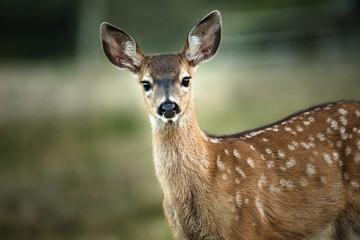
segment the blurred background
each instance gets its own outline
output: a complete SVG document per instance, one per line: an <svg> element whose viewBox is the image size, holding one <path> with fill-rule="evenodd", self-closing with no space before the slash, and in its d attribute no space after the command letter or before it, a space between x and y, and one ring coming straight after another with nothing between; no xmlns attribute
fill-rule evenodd
<svg viewBox="0 0 360 240"><path fill-rule="evenodd" d="M98 29L101 22L107 21L123 29L132 35L146 53L176 52L181 49L191 28L213 9L221 10L223 18L223 39L217 57L200 67L194 82L198 121L204 130L214 134L227 134L261 126L318 103L341 100L360 100L360 5L358 0L248 0L234 1L200 0L196 1L94 0L1 0L0 6L0 239L172 239L161 208L162 193L154 173L151 145L151 131L140 88L129 73L113 68L101 52Z"/></svg>

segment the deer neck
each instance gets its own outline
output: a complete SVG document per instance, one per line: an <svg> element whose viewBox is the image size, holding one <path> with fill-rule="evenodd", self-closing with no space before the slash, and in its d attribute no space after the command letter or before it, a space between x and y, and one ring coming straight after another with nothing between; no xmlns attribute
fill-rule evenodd
<svg viewBox="0 0 360 240"><path fill-rule="evenodd" d="M187 112L180 116L176 122L170 123L165 123L155 117L151 116L153 139L153 148L155 167L157 176L164 191L165 195L170 194L175 194L174 191L182 191L192 185L196 186L194 181L202 181L203 184L206 180L207 156L205 140L196 120L193 107L190 107Z"/></svg>

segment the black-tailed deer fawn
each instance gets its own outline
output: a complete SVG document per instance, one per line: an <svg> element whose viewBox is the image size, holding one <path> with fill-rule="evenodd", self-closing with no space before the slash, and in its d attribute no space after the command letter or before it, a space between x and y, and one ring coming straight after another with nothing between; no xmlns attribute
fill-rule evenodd
<svg viewBox="0 0 360 240"><path fill-rule="evenodd" d="M298 113L278 122L265 127L229 136L212 136L200 130L195 116L192 92L192 80L198 64L212 58L219 47L221 36L221 17L219 11L213 11L191 30L184 47L178 54L145 55L131 36L123 31L107 23L103 23L100 29L103 50L112 64L119 68L131 71L143 89L145 103L148 110L153 131L153 150L156 173L164 193L163 205L167 219L176 238L193 240L206 239L314 239L327 233L334 239L359 239L360 227L360 102L338 102L317 106Z"/></svg>

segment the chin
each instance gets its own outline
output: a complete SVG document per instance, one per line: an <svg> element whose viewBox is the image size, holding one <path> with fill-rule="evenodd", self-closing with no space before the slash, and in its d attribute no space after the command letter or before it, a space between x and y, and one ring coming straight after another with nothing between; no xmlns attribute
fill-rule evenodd
<svg viewBox="0 0 360 240"><path fill-rule="evenodd" d="M171 124L177 121L179 117L179 115L175 115L174 117L170 118L160 117L163 122L166 123Z"/></svg>
<svg viewBox="0 0 360 240"><path fill-rule="evenodd" d="M156 129L163 128L165 126L171 126L173 124L178 122L179 120L179 115L175 115L174 117L170 118L168 118L161 116L149 114L150 118L150 121L153 128Z"/></svg>

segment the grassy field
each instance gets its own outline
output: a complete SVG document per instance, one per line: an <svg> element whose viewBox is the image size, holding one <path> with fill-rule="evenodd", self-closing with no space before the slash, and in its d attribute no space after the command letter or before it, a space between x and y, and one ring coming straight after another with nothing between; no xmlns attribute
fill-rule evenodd
<svg viewBox="0 0 360 240"><path fill-rule="evenodd" d="M162 212L161 204L162 194L154 174L151 147L151 131L142 101L141 91L129 74L120 72L110 66L104 58L100 61L91 63L93 67L75 63L8 63L0 67L0 183L0 234L2 239L150 239L164 240L172 238ZM226 134L253 128L281 119L287 115L319 103L344 99L360 100L360 56L309 56L291 59L285 56L261 55L233 57L221 52L218 57L200 68L194 82L198 119L203 129L213 134Z"/></svg>

